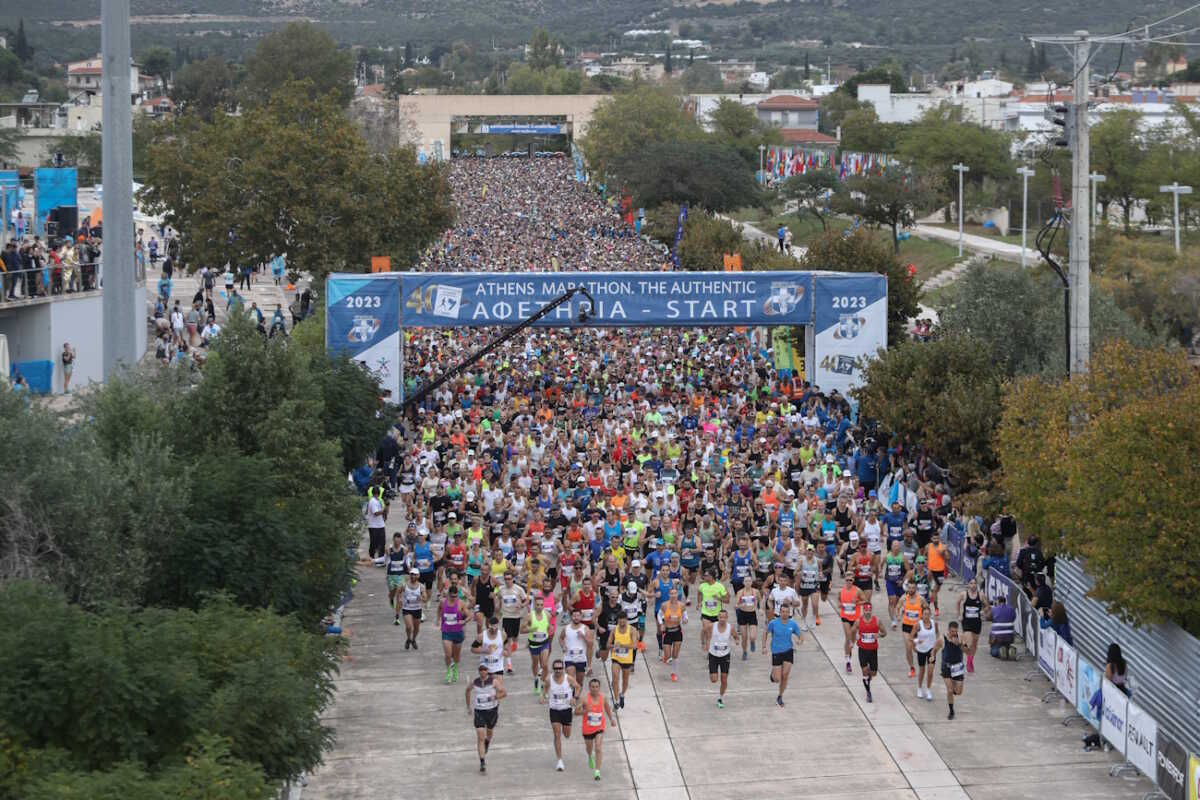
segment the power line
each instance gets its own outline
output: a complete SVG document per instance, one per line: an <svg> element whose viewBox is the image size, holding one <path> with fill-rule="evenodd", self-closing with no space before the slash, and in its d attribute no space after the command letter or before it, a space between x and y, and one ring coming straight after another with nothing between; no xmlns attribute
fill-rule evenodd
<svg viewBox="0 0 1200 800"><path fill-rule="evenodd" d="M1186 14L1200 8L1200 2L1199 2L1183 10L1170 15L1159 20L1139 27L1148 39L1150 28L1163 24ZM1095 36L1094 41L1104 40L1110 38L1116 39L1125 35L1124 33Z"/></svg>

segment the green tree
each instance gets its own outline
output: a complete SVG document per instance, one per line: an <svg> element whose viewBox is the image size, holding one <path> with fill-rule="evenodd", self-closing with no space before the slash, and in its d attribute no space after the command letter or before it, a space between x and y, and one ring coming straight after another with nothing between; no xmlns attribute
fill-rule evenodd
<svg viewBox="0 0 1200 800"><path fill-rule="evenodd" d="M20 17L12 49L19 61L24 62L31 60L34 54L34 49L28 42L24 26L23 18Z"/></svg>
<svg viewBox="0 0 1200 800"><path fill-rule="evenodd" d="M669 43L668 43L665 51L663 63L665 74L670 75L673 71L673 66L671 48Z"/></svg>
<svg viewBox="0 0 1200 800"><path fill-rule="evenodd" d="M1008 377L1033 374L1061 375L1065 373L1064 312L1062 283L1045 265L1022 270L995 264L975 263L956 281L946 288L936 306L942 330L952 335L968 335L988 349ZM1162 339L1147 332L1127 313L1119 307L1101 281L1092 283L1091 316L1092 345L1099 346L1111 340L1123 339L1145 347L1160 343Z"/></svg>
<svg viewBox="0 0 1200 800"><path fill-rule="evenodd" d="M713 211L722 212L758 204L760 200L759 189L740 155L728 145L709 141L656 142L628 153L612 165L611 171L632 194L638 206L648 207L666 203L678 204L684 202Z"/></svg>
<svg viewBox="0 0 1200 800"><path fill-rule="evenodd" d="M14 53L6 49L0 48L0 84L18 84L24 81L25 72L19 59Z"/></svg>
<svg viewBox="0 0 1200 800"><path fill-rule="evenodd" d="M229 64L224 58L214 55L202 61L190 62L177 71L171 92L171 97L181 111L195 114L205 121L211 121L214 114L232 111L235 105L234 84L234 73Z"/></svg>
<svg viewBox="0 0 1200 800"><path fill-rule="evenodd" d="M640 148L660 143L702 140L706 136L692 115L686 113L679 96L663 88L642 85L607 99L596 106L586 133L580 143L591 167L601 176L611 172L617 163Z"/></svg>
<svg viewBox="0 0 1200 800"><path fill-rule="evenodd" d="M411 261L454 220L446 174L439 165L418 165L411 147L371 156L359 130L349 122L335 95L313 97L311 83L285 85L265 106L250 108L239 116L218 116L208 123L187 114L162 130L154 142L143 199L183 233L186 259L194 264L263 263L278 253L288 253L288 263L320 280L331 271L366 271L371 255L390 255L397 264Z"/></svg>
<svg viewBox="0 0 1200 800"><path fill-rule="evenodd" d="M908 91L907 83L900 70L889 66L879 66L866 71L861 71L853 76L838 87L837 91L857 100L857 87L866 84L881 84L888 85L893 93L904 93Z"/></svg>
<svg viewBox="0 0 1200 800"><path fill-rule="evenodd" d="M720 92L725 91L725 84L718 69L709 62L702 61L693 63L682 73L680 81L682 87L686 92L695 93Z"/></svg>
<svg viewBox="0 0 1200 800"><path fill-rule="evenodd" d="M906 339L907 320L918 315L920 290L888 243L868 230L859 228L847 236L838 231L829 231L811 238L800 265L805 269L876 273L886 275L888 280L888 346L895 346Z"/></svg>
<svg viewBox="0 0 1200 800"><path fill-rule="evenodd" d="M808 76L807 68L803 71L794 67L788 66L771 76L769 87L770 90L785 89L800 89L805 87Z"/></svg>
<svg viewBox="0 0 1200 800"><path fill-rule="evenodd" d="M840 180L830 169L815 169L789 177L780 187L780 193L787 199L797 201L797 216L809 214L817 218L821 223L825 232L829 230L829 214L833 195L840 187Z"/></svg>
<svg viewBox="0 0 1200 800"><path fill-rule="evenodd" d="M305 632L295 620L264 610L241 609L226 598L212 598L196 611L114 608L91 612L70 605L53 588L20 580L0 587L5 609L22 615L0 633L0 660L7 678L0 688L0 722L6 734L30 747L59 750L73 771L148 770L164 778L182 765L187 752L198 748L228 765L245 791L255 788L263 779L284 780L316 766L334 735L319 719L332 698L335 651L317 634ZM38 782L50 783L46 797L84 797L80 794L62 794L63 777L52 774ZM225 755L211 749L222 739L229 743Z"/></svg>
<svg viewBox="0 0 1200 800"><path fill-rule="evenodd" d="M0 164L7 165L14 164L18 161L20 152L19 143L21 137L19 129L13 128L0 129Z"/></svg>
<svg viewBox="0 0 1200 800"><path fill-rule="evenodd" d="M847 114L853 111L869 109L873 112L873 108L870 104L858 101L855 97L841 92L833 92L819 99L818 129L822 132L831 136L836 135L837 129L842 126Z"/></svg>
<svg viewBox="0 0 1200 800"><path fill-rule="evenodd" d="M316 25L306 22L292 22L282 29L264 37L247 61L247 71L242 89L245 102L261 106L267 104L271 94L290 82L311 80L313 96L333 95L341 107L347 106L353 96L353 59L348 51L340 49L330 35Z"/></svg>
<svg viewBox="0 0 1200 800"><path fill-rule="evenodd" d="M173 55L168 48L160 46L155 46L148 49L142 54L141 65L145 74L158 78L163 88L167 86L167 80L172 68L173 60Z"/></svg>
<svg viewBox="0 0 1200 800"><path fill-rule="evenodd" d="M885 429L910 436L924 445L935 462L948 469L959 488L981 488L987 486L997 465L992 440L1002 401L1003 375L986 349L969 337L944 335L927 344L909 341L892 345L877 358L869 361L863 373L864 384L851 392L860 404L860 412L868 418L877 419Z"/></svg>
<svg viewBox="0 0 1200 800"><path fill-rule="evenodd" d="M888 166L880 175L868 174L852 176L842 183L839 192L835 195L839 210L859 216L869 224L889 228L894 253L898 255L900 250L899 232L915 223L915 210L928 206L935 196L927 179L909 169L897 166Z"/></svg>
<svg viewBox="0 0 1200 800"><path fill-rule="evenodd" d="M527 63L533 70L538 71L561 66L560 45L558 41L551 38L547 30L539 26L533 32L529 44Z"/></svg>
<svg viewBox="0 0 1200 800"><path fill-rule="evenodd" d="M43 166L53 166L56 154L61 154L66 165L75 167L78 171L78 179L82 184L98 183L102 176L102 135L98 130L89 132L69 134L48 144L42 158Z"/></svg>
<svg viewBox="0 0 1200 800"><path fill-rule="evenodd" d="M1141 327L1186 347L1192 345L1200 334L1200 275L1195 266L1200 258L1200 247L1189 245L1177 256L1171 243L1139 237L1112 236L1098 238L1094 258L1096 283L1112 295L1117 305L1136 320ZM1136 339L1125 336L1136 344L1143 344Z"/></svg>
<svg viewBox="0 0 1200 800"><path fill-rule="evenodd" d="M866 107L849 110L843 117L841 124L842 131L841 148L851 151L877 153L894 153L903 130L903 125L880 122L874 108L868 105Z"/></svg>
<svg viewBox="0 0 1200 800"><path fill-rule="evenodd" d="M1145 167L1147 159L1147 151L1140 131L1141 113L1130 109L1121 109L1102 115L1101 120L1091 127L1091 162L1093 170L1106 176L1106 180L1098 185L1096 196L1102 208L1106 209L1110 203L1116 203L1122 210L1125 231L1130 232L1132 211L1146 193Z"/></svg>
<svg viewBox="0 0 1200 800"><path fill-rule="evenodd" d="M411 41L406 41L404 45L403 54L403 65L406 67L411 67L414 63L413 46Z"/></svg>
<svg viewBox="0 0 1200 800"><path fill-rule="evenodd" d="M898 154L902 160L928 176L944 201L956 201L958 177L952 168L955 163L964 163L971 170L964 177L967 185L981 192L987 179L998 182L1012 182L1015 168L1011 156L1011 139L1007 133L983 128L974 123L963 121L961 109L944 104L930 109L900 136Z"/></svg>
<svg viewBox="0 0 1200 800"><path fill-rule="evenodd" d="M1088 375L1076 380L1029 378L1017 383L1007 394L996 439L1004 487L1012 507L1027 529L1039 532L1048 553L1078 556L1095 582L1092 594L1115 614L1140 624L1173 621L1194 634L1200 633L1200 568L1195 541L1200 502L1194 490L1200 458L1200 432L1193 420L1200 403L1200 383L1182 350L1140 349L1117 340L1093 351Z"/></svg>
<svg viewBox="0 0 1200 800"><path fill-rule="evenodd" d="M782 144L782 135L779 129L772 125L763 123L752 106L748 106L730 98L722 98L709 116L713 129L713 139L737 151L748 169L756 171L759 161L759 145Z"/></svg>

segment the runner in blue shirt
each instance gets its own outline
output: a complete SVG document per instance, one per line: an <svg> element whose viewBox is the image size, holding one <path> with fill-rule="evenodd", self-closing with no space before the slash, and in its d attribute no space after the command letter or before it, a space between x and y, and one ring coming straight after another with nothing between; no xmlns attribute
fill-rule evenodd
<svg viewBox="0 0 1200 800"><path fill-rule="evenodd" d="M790 605L782 605L779 609L779 615L768 624L766 632L771 641L771 654L772 660L771 681L780 684L776 703L780 706L784 706L783 695L787 687L788 678L794 660L793 637L801 644L805 641L800 628L791 617Z"/></svg>

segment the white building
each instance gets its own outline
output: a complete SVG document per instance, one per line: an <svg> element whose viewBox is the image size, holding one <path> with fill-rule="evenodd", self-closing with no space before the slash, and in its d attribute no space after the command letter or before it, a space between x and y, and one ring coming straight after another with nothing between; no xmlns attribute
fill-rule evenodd
<svg viewBox="0 0 1200 800"><path fill-rule="evenodd" d="M889 84L859 84L857 91L857 97L859 101L871 103L880 121L886 123L911 123L917 121L927 110L940 104L944 98L924 93L911 93L893 94Z"/></svg>

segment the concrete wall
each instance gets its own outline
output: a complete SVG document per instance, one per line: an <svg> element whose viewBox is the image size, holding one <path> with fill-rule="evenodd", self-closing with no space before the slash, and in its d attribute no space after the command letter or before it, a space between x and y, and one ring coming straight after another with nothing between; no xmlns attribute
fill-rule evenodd
<svg viewBox="0 0 1200 800"><path fill-rule="evenodd" d="M52 340L52 330L51 315L49 304L18 305L0 304L0 333L6 334L11 362L19 362L48 359Z"/></svg>
<svg viewBox="0 0 1200 800"><path fill-rule="evenodd" d="M893 94L888 84L859 84L857 92L857 99L869 103L873 106L880 121L886 123L911 123L916 121L926 110L939 104L943 98L938 98L928 94Z"/></svg>
<svg viewBox="0 0 1200 800"><path fill-rule="evenodd" d="M60 357L64 342L70 342L77 355L72 380L72 389L103 379L103 293L89 293L78 297L68 295L58 299L11 307L0 305L0 333L7 335L11 361L50 360L55 364L51 385L53 393L63 392L63 377ZM147 345L147 326L140 321L137 326L137 353L145 353ZM134 308L140 311L146 307L146 289L138 286Z"/></svg>
<svg viewBox="0 0 1200 800"><path fill-rule="evenodd" d="M452 121L454 117L476 116L521 117L564 116L574 139L584 134L596 105L606 98L601 95L410 95L398 99L398 112L408 114L417 129L417 149L432 157L440 145L443 156L448 159L450 151Z"/></svg>

